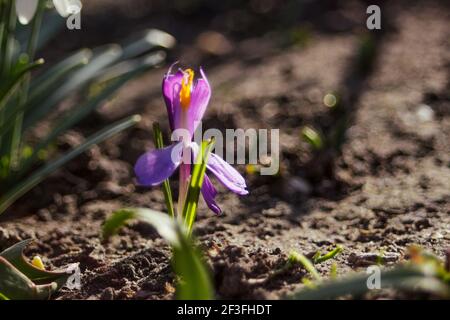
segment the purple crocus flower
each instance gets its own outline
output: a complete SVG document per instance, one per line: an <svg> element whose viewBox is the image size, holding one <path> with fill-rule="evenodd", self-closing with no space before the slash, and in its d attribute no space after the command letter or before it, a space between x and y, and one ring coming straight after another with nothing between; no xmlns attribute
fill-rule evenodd
<svg viewBox="0 0 450 320"><path fill-rule="evenodd" d="M200 77L194 83L194 73L192 69L180 70L173 75L170 68L163 80L162 89L164 98L167 108L170 127L172 131L183 130L188 133L177 142L165 148L150 151L142 155L136 162L135 171L139 184L146 186L153 186L158 185L168 178L180 167L180 189L178 203L178 212L181 212L187 193L188 184L190 175L191 151L195 154L198 147L192 140L194 133L204 114L211 96L211 88L203 71L200 67ZM213 153L209 157L207 165L208 171L214 174L221 183L234 193L241 195L248 194L244 178L232 167L219 156ZM215 200L217 193L216 189L207 175L205 175L201 192L209 208L217 214L222 213Z"/></svg>

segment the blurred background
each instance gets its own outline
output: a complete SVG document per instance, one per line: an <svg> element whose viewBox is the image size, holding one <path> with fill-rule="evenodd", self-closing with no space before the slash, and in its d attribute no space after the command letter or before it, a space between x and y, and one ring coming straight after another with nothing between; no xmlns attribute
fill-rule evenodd
<svg viewBox="0 0 450 320"><path fill-rule="evenodd" d="M74 50L130 41L143 36L158 37L165 59L139 77L130 81L116 94L68 132L58 138L55 151L63 151L79 144L94 131L127 115L140 114L143 119L138 125L91 149L51 176L16 203L9 212L34 216L4 225L3 239L10 244L29 235L39 235L41 240L33 250L47 253L50 263L57 266L69 261L81 261L82 270L91 272L81 292L62 292L63 298L166 298L172 295L164 284L170 277L167 265L156 257L167 254L150 229L138 223L122 233L120 242L105 245L97 238L99 226L113 210L126 206L142 206L164 211L164 199L160 189L136 187L132 166L140 154L154 147L151 130L153 121L159 121L168 142L168 125L161 90L161 77L175 60L183 67L204 68L212 87L212 97L202 128L280 129L280 172L274 176L259 176L258 169L273 160L269 157L252 166L237 166L238 170L246 177L250 195L243 197L221 192L217 200L225 214L216 218L202 203L196 233L208 249L221 248L212 259L217 292L221 298L268 298L299 285L300 271L269 283L249 284L246 280L267 275L291 247L309 253L336 243L346 246L346 252L338 258L339 274L362 267L360 253L385 251L392 253L392 262L401 261L409 244L416 243L443 256L450 245L449 195L450 185L450 84L450 1L376 1L381 8L381 30L368 30L366 8L374 1L292 0L209 1L205 0L124 0L83 1L80 30L67 30L61 17L56 36L36 53L50 65ZM53 119L46 119L27 136L31 141L45 133ZM88 90L68 97L73 108ZM128 264L142 271L129 271ZM166 33L148 32L156 28ZM147 240L156 245L149 250ZM123 273L130 282L123 283Z"/></svg>

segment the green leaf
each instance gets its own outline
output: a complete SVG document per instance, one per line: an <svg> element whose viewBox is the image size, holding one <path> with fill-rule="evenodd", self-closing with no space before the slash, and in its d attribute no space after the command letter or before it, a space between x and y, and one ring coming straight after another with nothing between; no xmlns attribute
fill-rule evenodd
<svg viewBox="0 0 450 320"><path fill-rule="evenodd" d="M311 261L303 255L297 252L293 251L292 251L289 256L289 263L292 264L296 263L300 264L312 275L315 280L320 280L321 278L320 274L318 272L315 268Z"/></svg>
<svg viewBox="0 0 450 320"><path fill-rule="evenodd" d="M39 183L46 177L54 171L62 166L91 147L92 145L97 144L107 139L115 134L128 128L140 121L140 116L135 115L119 121L103 129L91 136L83 143L56 160L35 171L32 175L14 186L11 190L0 198L0 214L4 212L13 202Z"/></svg>
<svg viewBox="0 0 450 320"><path fill-rule="evenodd" d="M92 51L88 49L82 49L70 55L33 79L31 82L29 99L31 104L38 99L43 99L51 94L57 87L61 85L61 81L76 69L82 66L87 65L92 57Z"/></svg>
<svg viewBox="0 0 450 320"><path fill-rule="evenodd" d="M65 285L67 280L72 275L64 270L54 271L51 272L39 269L29 263L23 254L23 250L32 240L28 239L20 242L14 245L0 253L0 299L48 299L50 295Z"/></svg>
<svg viewBox="0 0 450 320"><path fill-rule="evenodd" d="M152 225L163 238L169 243L173 250L173 268L176 275L180 278L177 287L177 299L202 300L213 299L213 290L210 275L205 265L201 254L195 246L192 239L188 235L183 225L171 218L166 214L149 209L139 208L131 208L117 211L106 221L103 227L103 237L106 239L113 234L130 219L136 219L144 221Z"/></svg>
<svg viewBox="0 0 450 320"><path fill-rule="evenodd" d="M330 280L318 285L315 289L304 289L288 296L289 299L304 300L333 299L349 294L356 296L369 291L367 283L369 275L365 274L360 274L337 280ZM429 283L429 288L441 294L444 289L441 282L440 284L436 278L427 277L426 270L422 270L419 268L402 266L391 270L381 272L380 274L381 288L395 287L398 288L412 288L423 280L426 279Z"/></svg>
<svg viewBox="0 0 450 320"><path fill-rule="evenodd" d="M22 178L30 175L29 169L36 165L37 160L53 141L59 135L73 126L112 95L129 80L164 61L166 53L163 49L168 49L174 47L175 41L172 36L162 31L153 29L147 30L136 38L130 40L121 45L113 44L92 49L83 49L71 55L55 65L34 76L29 86L29 90L26 98L20 99L16 95L19 85L24 82L20 78L17 84L9 89L7 82L0 83L0 92L5 96L0 107L0 146L1 160L0 172L2 176L0 206L0 214L9 206L11 199L17 199L24 191ZM20 156L20 147L25 145L23 134L61 105L69 96L80 97L80 105L65 109L57 120L56 125L44 139L40 139L33 147L33 153L26 158ZM57 20L46 17L40 35L39 41L32 41L32 47L39 46L54 35L55 28L47 28ZM19 59L15 65L7 63L7 73L1 73L7 75L9 80L11 73L17 74L28 62L22 56L16 55ZM30 36L30 27L20 28L17 48L25 48ZM38 176L36 172L29 179L25 180L31 186L35 185L35 180L29 180ZM0 19L0 30L3 25L4 19ZM101 89L97 91L91 90L87 92L90 88ZM48 169L47 165L40 169ZM4 35L0 31L0 38Z"/></svg>
<svg viewBox="0 0 450 320"><path fill-rule="evenodd" d="M27 104L27 108L31 112L24 118L24 129L29 128L42 118L60 102L70 94L82 87L95 78L101 70L115 62L121 56L121 48L117 45L110 45L105 48L99 49L95 52L93 57L89 63L77 71L63 84L41 103L33 103Z"/></svg>
<svg viewBox="0 0 450 320"><path fill-rule="evenodd" d="M312 263L309 259L300 253L296 252L297 251L293 251L289 254L288 263L291 265L295 264L299 264L303 266L313 277L316 281L321 279L321 277Z"/></svg>
<svg viewBox="0 0 450 320"><path fill-rule="evenodd" d="M144 31L136 36L131 38L124 44L124 48L123 52L122 59L127 59L135 57L143 54L155 48L163 48L168 49L173 48L176 42L175 38L171 35L163 31L156 29L150 29Z"/></svg>
<svg viewBox="0 0 450 320"><path fill-rule="evenodd" d="M157 51L141 57L124 61L119 62L98 72L98 73L95 79L95 83L100 84L113 80L118 77L140 70L142 73L147 70L158 65L163 62L166 57L166 53L163 51Z"/></svg>
<svg viewBox="0 0 450 320"><path fill-rule="evenodd" d="M317 150L321 150L323 148L324 144L322 136L319 132L312 128L307 126L306 126L302 129L301 134L303 138L303 139Z"/></svg>
<svg viewBox="0 0 450 320"><path fill-rule="evenodd" d="M172 194L169 179L165 179L162 185L167 209L171 217L174 218L175 214ZM160 129L159 125L156 121L153 125L154 141L155 145L158 149L162 149L164 146L162 133Z"/></svg>
<svg viewBox="0 0 450 320"><path fill-rule="evenodd" d="M31 280L38 283L51 282L56 282L60 287L66 282L68 275L65 271L54 271L52 272L44 270L39 269L35 267L27 261L23 254L23 251L28 244L33 241L31 239L27 239L16 244L0 253L0 257L4 258L22 273Z"/></svg>
<svg viewBox="0 0 450 320"><path fill-rule="evenodd" d="M342 246L338 245L337 244L336 248L329 252L324 255L320 255L320 252L318 252L318 256L313 258L313 260L314 264L318 264L333 258L343 251L343 250Z"/></svg>
<svg viewBox="0 0 450 320"><path fill-rule="evenodd" d="M181 300L209 300L213 299L213 290L210 275L206 268L201 254L198 249L194 246L192 238L185 236L180 237L180 246L174 246L173 268L175 272L180 278L177 288L177 298Z"/></svg>
<svg viewBox="0 0 450 320"><path fill-rule="evenodd" d="M180 230L178 224L166 214L154 210L143 208L129 208L116 211L110 218L106 220L102 230L104 239L107 239L114 234L131 219L137 219L148 223L153 226L162 237L172 246L180 246L179 237L186 233Z"/></svg>
<svg viewBox="0 0 450 320"><path fill-rule="evenodd" d="M102 230L102 238L106 240L108 239L112 236L117 233L117 231L125 225L128 221L136 218L136 214L133 210L123 209L122 210L116 211L111 217L107 219L103 225Z"/></svg>
<svg viewBox="0 0 450 320"><path fill-rule="evenodd" d="M82 66L87 64L92 54L90 50L81 50L65 59L36 78L31 82L30 89L30 93L26 103L18 105L16 100L10 102L6 107L7 120L0 126L0 136L3 136L6 132L12 128L18 115L29 110L34 110L38 105L44 103L50 96L51 98L61 85L61 83L66 81L67 77Z"/></svg>
<svg viewBox="0 0 450 320"><path fill-rule="evenodd" d="M25 173L37 159L40 152L46 148L58 137L87 116L109 98L120 88L130 80L141 74L146 70L148 66L141 64L115 79L104 88L101 92L87 100L84 104L68 111L66 115L59 121L48 135L39 142L37 146L33 150L33 154L25 162L21 168L22 173Z"/></svg>
<svg viewBox="0 0 450 320"><path fill-rule="evenodd" d="M8 298L0 292L0 300L11 300Z"/></svg>
<svg viewBox="0 0 450 320"><path fill-rule="evenodd" d="M28 158L20 168L19 177L25 173L37 159L40 151L49 146L57 137L83 119L110 97L119 89L130 80L142 74L150 68L163 61L165 56L160 52L156 52L142 58L127 62L122 65L116 65L115 79L110 80L101 91L101 92L90 98L82 105L68 111L47 136L40 141L38 145L34 148L32 156ZM30 99L29 106L42 97L48 96L50 91L54 90L55 84L61 81L61 77L67 73L69 73L75 68L86 63L90 55L90 51L83 50L65 60L60 64L53 68L54 74L51 78L43 77L40 85L34 89ZM14 109L13 113L5 123L4 127L0 127L0 135L12 127L14 117L21 111L20 107Z"/></svg>
<svg viewBox="0 0 450 320"><path fill-rule="evenodd" d="M200 193L203 182L209 155L214 145L214 140L212 140L203 142L193 167L192 174L185 203L183 209L183 216L185 220L185 223L188 229L188 234L192 234L193 225L195 221Z"/></svg>
<svg viewBox="0 0 450 320"><path fill-rule="evenodd" d="M41 299L39 300L48 299L57 289L57 284L53 282L49 284L41 285L36 285L4 258L0 256L0 293L2 297L6 297L6 299L19 300L28 300Z"/></svg>
<svg viewBox="0 0 450 320"><path fill-rule="evenodd" d="M12 96L17 89L23 78L32 70L44 63L44 59L40 59L32 63L18 68L5 83L1 84L0 91L0 110L4 108L8 99Z"/></svg>

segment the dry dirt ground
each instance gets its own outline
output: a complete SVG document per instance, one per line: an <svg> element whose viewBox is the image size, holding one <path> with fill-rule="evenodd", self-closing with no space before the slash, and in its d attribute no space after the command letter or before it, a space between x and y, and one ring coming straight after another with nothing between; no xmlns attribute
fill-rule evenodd
<svg viewBox="0 0 450 320"><path fill-rule="evenodd" d="M303 286L301 280L306 274L302 268L295 268L268 279L269 272L283 266L291 249L308 255L342 245L345 251L335 259L339 275L359 270L371 263L362 258L364 253L385 254L387 266L404 261L408 245L419 244L443 258L450 245L450 34L450 9L440 2L426 1L397 8L394 4L387 6L387 29L368 42L376 47L372 56L365 58L360 46L368 41L354 32L323 32L313 29L305 44L279 48L270 36L234 42L237 54L204 66L213 88L213 95L203 128L279 128L281 144L281 174L272 178L247 174L244 167L238 168L247 178L250 194L240 198L222 190L217 200L226 213L217 217L201 205L195 232L210 265L218 298L277 298ZM60 139L61 148L77 143L87 135L93 123L105 123L112 118L133 112L141 113L144 119L139 126L93 149L68 165L20 200L11 210L26 216L0 223L0 250L23 238L36 238L27 255L40 254L49 268L79 261L82 272L82 290L63 290L55 296L59 299L170 299L174 297L174 280L169 261L171 252L151 227L139 222L132 223L106 244L99 237L101 224L113 210L126 206L142 206L164 211L163 195L159 188L148 189L136 187L131 167L139 154L152 147L151 123L158 119L166 131L165 108L159 92L164 66L133 82L97 114L74 131ZM305 125L313 126L329 137L327 148L317 153L301 139L300 130ZM341 101L336 111L325 107L321 101L327 92L339 92ZM325 275L329 273L332 261L318 265L318 270ZM191 54L187 50L180 50L181 60ZM373 61L372 65L360 64L362 59Z"/></svg>

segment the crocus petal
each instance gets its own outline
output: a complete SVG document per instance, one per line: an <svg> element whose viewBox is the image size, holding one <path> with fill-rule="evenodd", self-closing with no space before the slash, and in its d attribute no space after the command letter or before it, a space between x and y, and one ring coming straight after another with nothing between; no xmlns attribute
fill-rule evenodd
<svg viewBox="0 0 450 320"><path fill-rule="evenodd" d="M65 18L72 14L79 13L82 8L82 3L78 0L53 0L53 3L55 8L60 15Z"/></svg>
<svg viewBox="0 0 450 320"><path fill-rule="evenodd" d="M246 187L245 179L240 175L240 173L220 157L213 153L211 153L208 162L207 166L208 170L214 174L220 182L230 190L235 193L240 195L244 195L248 194Z"/></svg>
<svg viewBox="0 0 450 320"><path fill-rule="evenodd" d="M170 126L172 131L181 127L187 129L192 136L204 114L211 95L211 89L207 79L202 69L200 69L201 78L197 79L192 89L191 96L186 119L182 122L182 113L184 112L180 102L180 92L182 85L183 77L186 75L180 70L174 74L170 73L175 63L169 69L163 80L162 89L165 102L167 108Z"/></svg>
<svg viewBox="0 0 450 320"><path fill-rule="evenodd" d="M18 19L21 24L25 25L29 23L33 18L36 12L38 4L38 0L16 0L15 6Z"/></svg>
<svg viewBox="0 0 450 320"><path fill-rule="evenodd" d="M154 186L159 184L171 176L180 164L182 155L182 143L177 143L167 147L150 151L140 156L136 163L134 168L138 183L144 186Z"/></svg>
<svg viewBox="0 0 450 320"><path fill-rule="evenodd" d="M201 190L203 197L205 201L208 206L214 213L219 214L222 212L220 208L214 199L217 195L217 191L207 175L205 173L203 184Z"/></svg>
<svg viewBox="0 0 450 320"><path fill-rule="evenodd" d="M175 111L175 106L174 101L179 100L179 92L181 87L181 83L183 78L183 72L179 71L175 74L171 74L172 67L178 62L175 62L169 69L169 70L166 74L163 79L162 86L162 90L168 114L170 127L172 131L175 129L174 119L176 110Z"/></svg>
<svg viewBox="0 0 450 320"><path fill-rule="evenodd" d="M189 119L192 126L192 131L194 131L203 117L211 96L211 89L208 81L201 67L200 69L200 73L202 77L197 80L192 91L191 97L191 101L190 106L188 111L189 113Z"/></svg>

